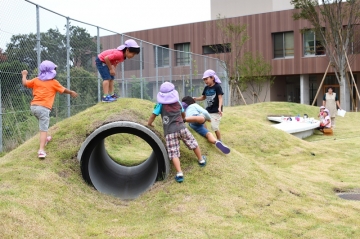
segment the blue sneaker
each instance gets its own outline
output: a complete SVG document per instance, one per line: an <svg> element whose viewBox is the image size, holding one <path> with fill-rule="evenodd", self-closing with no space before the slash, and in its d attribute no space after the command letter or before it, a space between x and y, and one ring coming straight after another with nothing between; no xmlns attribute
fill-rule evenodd
<svg viewBox="0 0 360 239"><path fill-rule="evenodd" d="M114 99L109 95L105 96L107 97L102 97L102 102L109 103L113 102L116 100Z"/></svg>
<svg viewBox="0 0 360 239"><path fill-rule="evenodd" d="M118 100L116 99L119 98L115 93L111 95L111 99L112 97L114 100Z"/></svg>
<svg viewBox="0 0 360 239"><path fill-rule="evenodd" d="M215 146L221 150L224 154L228 154L230 153L230 149L220 141L219 140L215 142Z"/></svg>
<svg viewBox="0 0 360 239"><path fill-rule="evenodd" d="M204 167L206 164L206 156L203 155L201 160L198 161L198 163L200 167Z"/></svg>
<svg viewBox="0 0 360 239"><path fill-rule="evenodd" d="M178 173L175 177L175 179L178 183L182 183L184 180L184 178L182 173Z"/></svg>

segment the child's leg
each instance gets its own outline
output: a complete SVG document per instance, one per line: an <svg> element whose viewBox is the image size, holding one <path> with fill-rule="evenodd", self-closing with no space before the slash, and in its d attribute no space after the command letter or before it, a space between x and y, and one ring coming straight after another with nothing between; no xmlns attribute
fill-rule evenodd
<svg viewBox="0 0 360 239"><path fill-rule="evenodd" d="M109 93L109 84L110 80L103 80L103 92L104 96L108 95Z"/></svg>
<svg viewBox="0 0 360 239"><path fill-rule="evenodd" d="M220 130L219 130L215 131L215 132L217 139L221 141L221 137Z"/></svg>
<svg viewBox="0 0 360 239"><path fill-rule="evenodd" d="M47 131L40 131L40 145L39 150L45 151L43 150L45 150L45 146L47 138Z"/></svg>
<svg viewBox="0 0 360 239"><path fill-rule="evenodd" d="M214 129L217 139L221 141L221 136L219 128L220 123L221 119L221 118L220 114L216 113L212 113L210 114L211 118L211 127L213 131Z"/></svg>
<svg viewBox="0 0 360 239"><path fill-rule="evenodd" d="M206 120L203 116L197 115L195 116L190 116L185 118L185 122L192 123L204 124L206 121Z"/></svg>
<svg viewBox="0 0 360 239"><path fill-rule="evenodd" d="M109 89L109 93L110 95L114 94L114 80L109 80L109 87L108 91Z"/></svg>
<svg viewBox="0 0 360 239"><path fill-rule="evenodd" d="M182 172L181 169L180 162L179 157L180 159L180 143L179 139L180 135L178 132L174 132L174 133L167 134L165 137L167 151L168 151L169 158L173 161L173 164L177 172L177 173Z"/></svg>
<svg viewBox="0 0 360 239"><path fill-rule="evenodd" d="M215 144L217 140L216 139L211 132L208 132L205 137L207 138L208 142L213 143L211 144Z"/></svg>
<svg viewBox="0 0 360 239"><path fill-rule="evenodd" d="M193 150L197 158L198 162L200 166L205 166L206 164L206 157L201 155L201 151L196 140L189 130L186 128L181 130L180 129L181 138L185 144L188 148Z"/></svg>
<svg viewBox="0 0 360 239"><path fill-rule="evenodd" d="M177 172L177 173L182 172L181 166L180 163L180 159L176 157L177 158L172 158L172 161L175 168Z"/></svg>

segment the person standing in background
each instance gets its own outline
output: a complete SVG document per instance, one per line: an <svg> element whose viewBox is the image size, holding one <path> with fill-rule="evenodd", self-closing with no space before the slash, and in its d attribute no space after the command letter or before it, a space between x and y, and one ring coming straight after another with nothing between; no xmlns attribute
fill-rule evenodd
<svg viewBox="0 0 360 239"><path fill-rule="evenodd" d="M323 106L330 111L330 115L332 127L335 127L335 119L337 112L337 106L341 111L341 108L339 100L336 93L334 92L333 91L333 87L329 86L328 90L327 94L326 92L323 98Z"/></svg>

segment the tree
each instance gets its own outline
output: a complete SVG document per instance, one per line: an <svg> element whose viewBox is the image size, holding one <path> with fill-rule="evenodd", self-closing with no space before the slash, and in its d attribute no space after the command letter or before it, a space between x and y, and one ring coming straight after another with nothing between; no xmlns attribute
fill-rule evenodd
<svg viewBox="0 0 360 239"><path fill-rule="evenodd" d="M216 23L217 29L219 30L218 37L219 44L211 46L212 49L218 56L223 62L222 66L224 69L229 79L230 90L231 98L231 105L238 105L241 101L242 95L241 91L239 87L240 77L239 67L241 60L242 50L243 46L250 38L247 32L247 24L240 24L232 23L231 20L222 17L219 14ZM219 53L224 53L220 57Z"/></svg>
<svg viewBox="0 0 360 239"><path fill-rule="evenodd" d="M339 83L341 92L340 97L340 101L346 110L350 110L350 105L349 92L346 81L347 59L347 53L351 52L352 43L354 43L354 35L356 27L359 23L360 11L360 1L356 0L319 0L291 0L291 2L297 10L293 15L294 20L305 19L311 24L311 29L319 39L320 43L325 49L327 55L334 70L337 79Z"/></svg>
<svg viewBox="0 0 360 239"><path fill-rule="evenodd" d="M92 58L93 57L97 55L97 46L96 42L92 36L88 33L86 29L75 26L70 26L69 31L70 29L70 37L71 57L71 61L74 67L75 66L81 66L85 69L87 70L91 70L92 66L91 62Z"/></svg>
<svg viewBox="0 0 360 239"><path fill-rule="evenodd" d="M272 68L271 64L265 61L263 56L258 53L256 53L254 57L252 52L246 52L242 58L242 60L238 70L240 74L239 85L243 92L245 92L253 99L253 103L259 101L265 101L270 86L273 82L275 77L271 76ZM263 90L264 84L266 87L264 99L259 98Z"/></svg>

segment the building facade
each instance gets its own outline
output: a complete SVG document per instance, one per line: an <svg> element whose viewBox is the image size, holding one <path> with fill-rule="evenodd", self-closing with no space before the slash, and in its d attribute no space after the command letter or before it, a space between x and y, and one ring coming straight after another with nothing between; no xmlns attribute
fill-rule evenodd
<svg viewBox="0 0 360 239"><path fill-rule="evenodd" d="M273 75L275 79L273 85L263 86L270 91L263 92L258 101L285 101L306 104L312 104L330 60L325 54L324 48L319 45L314 33L300 31L306 27L310 27L307 22L302 20L294 21L292 17L293 9L228 18L225 20L229 23L240 24L247 24L247 32L250 38L243 47L244 51L257 52L264 56L265 60L271 63ZM218 37L219 33L215 20L160 28L126 33L128 36L147 41L164 47L182 51L189 51L198 54L221 58L226 54L232 54L231 51L219 54L214 54L209 47L222 43ZM323 96L329 86L333 87L338 96L341 94L338 82L332 69L330 68L318 95L315 101L315 105L321 105ZM359 47L355 46L349 56L352 71L356 81L360 76L360 60ZM188 66L190 62L179 54L171 57L172 66ZM353 106L349 93L348 102L340 102L343 108L348 110L357 108L358 96ZM245 92L244 96L247 103L253 103L254 99L249 92ZM114 46L105 44L112 36L102 38L102 44L105 49ZM355 93L353 83L350 89Z"/></svg>

